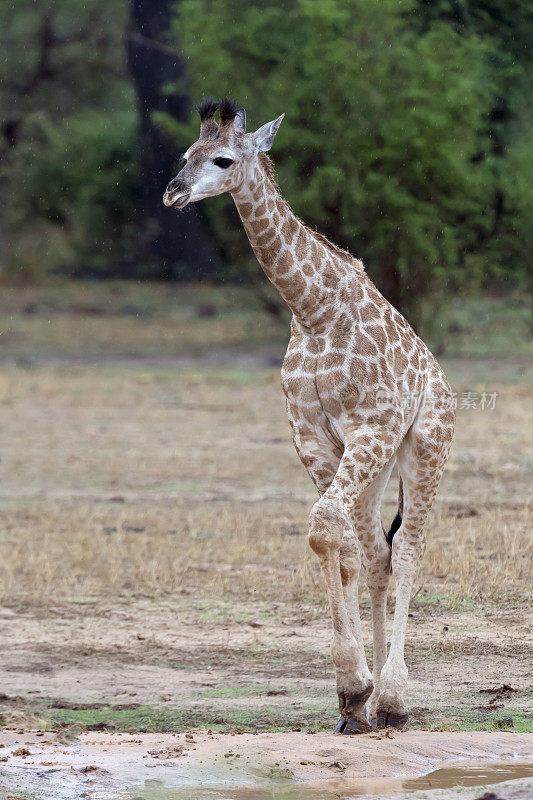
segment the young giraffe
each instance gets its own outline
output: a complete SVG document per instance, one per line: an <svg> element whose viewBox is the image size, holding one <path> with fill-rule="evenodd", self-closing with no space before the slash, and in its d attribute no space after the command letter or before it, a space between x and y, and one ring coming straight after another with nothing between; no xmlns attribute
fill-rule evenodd
<svg viewBox="0 0 533 800"><path fill-rule="evenodd" d="M257 259L292 311L291 338L282 368L282 383L295 446L320 495L311 512L309 542L320 561L326 584L333 626L332 657L336 672L340 712L336 733L352 734L370 730L366 702L374 691L372 709L377 727L403 726L409 717L404 701L408 673L403 656L409 601L415 574L425 548L424 528L449 452L454 429L454 415L450 387L437 362L400 313L390 305L368 278L361 262L304 225L281 196L267 155L284 115L247 135L244 110L227 101L204 100L197 106L201 119L200 138L185 152L183 168L167 187L163 203L175 207L230 191ZM358 578L363 564L371 599L373 628L373 679L366 663L358 603ZM381 498L395 463L400 473L399 512L387 536L383 531L380 515ZM386 598L391 572L395 582L396 600L392 635L388 657L386 638ZM213 118L219 108L220 124Z"/></svg>

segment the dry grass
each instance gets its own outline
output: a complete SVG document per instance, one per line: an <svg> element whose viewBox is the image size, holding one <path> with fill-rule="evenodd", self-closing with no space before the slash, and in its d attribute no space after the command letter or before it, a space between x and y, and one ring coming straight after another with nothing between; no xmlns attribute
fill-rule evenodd
<svg viewBox="0 0 533 800"><path fill-rule="evenodd" d="M0 569L3 602L55 602L59 599L127 594L157 596L172 593L204 591L213 596L267 600L280 599L316 603L325 599L317 563L306 547L306 538L291 532L303 528L305 514L291 518L277 514L268 520L254 509L247 513L229 508L200 510L187 508L187 503L176 503L164 511L155 508L135 512L90 506L52 503L33 505L23 513L11 509L3 540L4 557ZM532 515L526 511L487 511L474 520L456 520L443 512L434 517L428 549L418 581L417 594L446 597L454 600L525 599L530 585L531 545L528 539Z"/></svg>
<svg viewBox="0 0 533 800"><path fill-rule="evenodd" d="M264 313L253 293L242 287L217 288L204 285L189 285L147 284L119 281L100 283L63 282L45 287L2 287L0 298L0 358L9 358L24 364L33 364L42 359L73 359L83 363L112 358L130 359L148 356L159 359L205 353L213 343L227 350L244 349L259 345L279 346L285 336L285 327L269 315Z"/></svg>
<svg viewBox="0 0 533 800"><path fill-rule="evenodd" d="M2 602L54 603L60 598L125 594L157 595L208 591L210 596L267 599L284 598L314 605L324 597L318 567L305 542L307 512L316 495L291 446L277 370L173 372L155 369L42 368L29 371L9 366L0 377L0 393L4 423L0 584ZM531 509L524 499L533 469L526 450L529 395L525 388L501 387L496 411L461 411L454 451L428 531L428 548L419 580L419 598L438 596L463 600L523 599L528 592ZM393 513L395 486L389 488L384 515Z"/></svg>
<svg viewBox="0 0 533 800"><path fill-rule="evenodd" d="M64 701L144 704L136 716L120 721L111 710L54 711L56 724L116 723L134 731L150 725L219 725L224 729L329 727L335 718L334 675L327 653L330 634L325 598L317 561L307 546L307 516L316 494L292 447L277 368L266 368L281 356L283 334L241 294L238 308L227 291L181 287L179 295L166 287L91 287L74 286L6 292L0 300L3 317L0 339L0 405L2 416L0 562L0 623L2 691L13 699L0 712L15 725L37 724L9 715L44 710ZM493 727L498 714L522 726L527 705L527 631L525 620L530 590L531 493L533 462L528 448L531 435L531 395L526 358L447 361L445 368L457 391L499 391L495 411L459 411L455 444L428 529L428 548L417 583L408 640L409 700L415 724ZM487 704L483 689L501 684L502 676L517 689L502 707ZM395 513L396 487L393 481L384 500L385 521ZM365 641L371 640L367 592L362 594ZM198 317L199 303L215 305L215 317ZM281 691L279 697L264 694L271 687ZM228 698L211 696L212 690L226 692Z"/></svg>
<svg viewBox="0 0 533 800"><path fill-rule="evenodd" d="M437 594L442 592L457 599L472 599L480 601L499 598L527 599L530 583L532 548L531 533L532 513L529 507L501 508L492 505L473 518L456 520L452 516L441 513L436 515L434 528L431 532L419 582L420 586L432 586Z"/></svg>

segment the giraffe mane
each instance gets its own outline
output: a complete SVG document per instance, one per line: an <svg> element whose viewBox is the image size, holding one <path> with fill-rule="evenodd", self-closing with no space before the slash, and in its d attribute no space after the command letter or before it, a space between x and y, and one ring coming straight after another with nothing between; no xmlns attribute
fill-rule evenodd
<svg viewBox="0 0 533 800"><path fill-rule="evenodd" d="M362 261L358 259L349 251L333 243L323 234L315 230L311 230L308 226L304 226L309 229L316 240L317 240L330 250L336 255L348 261L360 271L364 271L364 265Z"/></svg>
<svg viewBox="0 0 533 800"><path fill-rule="evenodd" d="M324 234L312 229L296 215L294 215L300 224L304 226L311 234L315 239L327 248L334 254L339 257L350 262L357 270L364 271L364 266L362 261L354 257L349 251L334 244ZM265 173L284 203L288 206L288 204L281 195L281 191L275 177L274 169L272 161L265 152L260 152L258 156L261 166Z"/></svg>

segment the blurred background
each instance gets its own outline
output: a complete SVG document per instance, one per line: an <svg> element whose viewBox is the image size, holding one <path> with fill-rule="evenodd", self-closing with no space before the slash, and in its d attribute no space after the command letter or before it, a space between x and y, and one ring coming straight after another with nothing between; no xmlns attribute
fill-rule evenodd
<svg viewBox="0 0 533 800"><path fill-rule="evenodd" d="M443 327L461 328L462 316L494 315L508 338L507 299L518 313L515 348L527 329L533 236L533 89L532 73L533 13L529 4L504 0L303 0L252 2L231 0L132 0L110 4L101 0L2 0L1 150L0 199L3 211L0 232L0 273L3 283L29 285L67 277L81 281L126 280L226 283L250 287L261 308L278 318L284 310L259 271L229 196L191 206L179 214L162 206L161 197L181 154L198 136L193 104L203 95L230 95L247 108L249 129L286 112L273 155L283 194L306 222L362 258L378 287L441 350L447 346ZM464 307L465 300L485 296L487 304Z"/></svg>
<svg viewBox="0 0 533 800"><path fill-rule="evenodd" d="M0 640L11 644L0 649L0 726L75 726L92 730L182 730L200 725L224 730L329 729L335 716L327 610L318 561L307 546L307 517L316 493L291 444L278 372L289 335L287 312L254 258L230 196L212 198L179 212L163 207L162 195L181 154L199 135L194 103L204 95L229 95L246 107L249 131L286 112L271 154L283 194L304 221L362 259L377 287L402 310L437 355L458 397L458 431L428 529L428 549L414 595L407 653L413 726L529 729L525 616L530 604L533 461L531 454L533 191L533 5L516 0L158 0L0 0L0 434ZM503 677L513 688L492 705L480 694ZM386 528L396 511L397 484L392 480L383 508ZM363 624L370 642L368 597L362 593Z"/></svg>

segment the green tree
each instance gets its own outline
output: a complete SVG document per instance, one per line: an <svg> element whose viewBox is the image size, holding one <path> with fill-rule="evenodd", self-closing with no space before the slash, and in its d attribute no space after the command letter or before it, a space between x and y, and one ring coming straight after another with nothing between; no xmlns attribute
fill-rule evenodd
<svg viewBox="0 0 533 800"><path fill-rule="evenodd" d="M487 89L489 99L487 112L479 122L479 148L476 159L479 164L482 160L490 176L487 186L487 196L490 207L490 224L481 229L465 249L463 262L472 268L477 262L479 277L523 284L531 261L531 208L533 204L533 183L525 179L531 175L531 122L533 115L533 4L515 0L420 0L411 13L411 19L417 30L424 33L437 21L445 22L461 35L482 37L490 45L484 65L482 80Z"/></svg>
<svg viewBox="0 0 533 800"><path fill-rule="evenodd" d="M478 148L478 123L487 103L479 85L487 48L476 36L464 37L438 21L420 35L407 17L414 4L406 0L270 0L259 7L241 0L182 0L173 25L173 36L185 56L194 96L229 94L247 108L250 125L257 126L285 111L287 115L278 136L274 156L284 194L304 220L364 259L371 275L389 298L416 322L419 298L440 280L459 276L462 251L477 233L476 228L490 225L490 209L485 206L487 171L472 160ZM226 225L219 224L219 233L232 256L244 259ZM459 222L475 216L474 228Z"/></svg>
<svg viewBox="0 0 533 800"><path fill-rule="evenodd" d="M98 257L99 265L123 251L125 227L118 223L134 194L132 161L136 158L136 116L134 98L127 74L123 38L127 7L96 0L88 4L78 0L21 0L15 5L9 0L0 0L3 72L0 98L0 199L4 212L0 226L3 273L8 276L33 277L49 268L78 269Z"/></svg>
<svg viewBox="0 0 533 800"><path fill-rule="evenodd" d="M138 140L137 121L129 111L116 112L110 117L107 113L92 109L86 109L58 124L42 128L45 139L28 167L28 190L23 201L27 218L39 218L57 224L62 230L69 247L63 250L64 264L51 262L50 268L68 266L68 257L78 273L93 274L110 269L128 260L130 241L133 237L138 191Z"/></svg>

